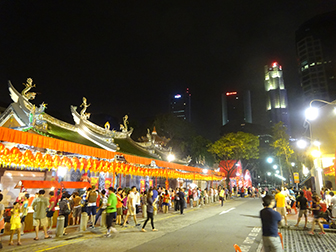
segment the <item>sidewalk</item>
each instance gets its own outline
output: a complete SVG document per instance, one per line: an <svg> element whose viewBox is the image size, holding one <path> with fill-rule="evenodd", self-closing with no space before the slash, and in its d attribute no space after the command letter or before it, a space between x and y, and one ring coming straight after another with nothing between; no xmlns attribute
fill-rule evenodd
<svg viewBox="0 0 336 252"><path fill-rule="evenodd" d="M68 244L75 242L77 242L82 239L90 239L100 237L107 232L105 228L98 226L93 229L89 227L83 232L79 231L79 224L74 226L68 226L67 231L68 235L62 237L56 238L55 233L55 229L52 229L50 233L53 239L44 239L44 235L43 231L39 231L39 240L37 241L34 240L35 236L35 232L25 233L21 238L22 247L17 245L17 235L15 234L13 238L15 244L11 246L8 245L9 241L9 235L2 236L2 243L3 247L2 251L26 251L27 248L30 251L34 251L40 249L39 251L44 251L48 250L48 247L56 247L61 244L67 243ZM167 219L175 217L181 214L177 212L171 210L166 214L160 212L154 217L156 222L163 221ZM118 225L116 227L119 233L125 231L135 228L133 218L130 218L129 224L125 228ZM183 211L186 213L213 206L214 206L220 203L217 202L209 204L200 207L191 208L189 207ZM138 213L137 216L138 223L142 223L146 220L142 217L142 213ZM41 250L41 246L45 248ZM97 224L101 222L99 220Z"/></svg>
<svg viewBox="0 0 336 252"><path fill-rule="evenodd" d="M302 217L298 228L294 226L297 222L298 214L295 214L292 209L292 213L287 215L288 220L289 228L282 227L279 231L282 233L283 237L284 247L284 251L287 252L301 251L308 252L312 251L325 252L329 251L332 252L336 251L336 229L325 229L326 235L319 235L320 229L316 224L315 229L315 234L313 235L308 234L308 232L311 228L311 224L313 220L313 218L310 213L308 216L308 229L303 231L304 223L304 217Z"/></svg>

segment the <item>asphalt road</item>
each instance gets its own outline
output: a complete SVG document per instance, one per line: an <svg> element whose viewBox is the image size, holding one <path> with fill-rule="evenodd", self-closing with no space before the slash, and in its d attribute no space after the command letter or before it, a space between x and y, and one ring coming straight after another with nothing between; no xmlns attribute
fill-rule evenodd
<svg viewBox="0 0 336 252"><path fill-rule="evenodd" d="M200 251L234 251L233 244L237 244L241 247L243 252L251 251L256 252L261 239L260 220L258 216L261 206L261 199L242 198L230 200L222 208L218 203L207 205L201 208L188 209L184 216L177 213L160 214L155 217L155 227L160 231L156 232L151 231L150 223L147 224L147 233L141 232L141 227L135 227L132 220L127 228L117 227L118 233L108 238L104 236L106 229L97 228L76 236L76 231L73 237L68 237L65 239L57 239L45 240L38 243L26 244L23 240L23 246L20 247L16 246L11 248L7 247L5 251L15 251L26 252L34 251L38 252L49 251L53 252L74 251L81 251L85 252L96 251L102 252L107 251L123 252L127 251L131 252L136 251L191 251L195 252Z"/></svg>
<svg viewBox="0 0 336 252"><path fill-rule="evenodd" d="M213 211L214 215L196 223L166 234L159 238L151 240L128 251L129 252L144 251L148 252L161 251L221 251L234 251L233 244L238 244L245 251L256 251L261 239L261 234L259 212L262 207L260 199L236 199L226 204L225 207L216 207L216 211Z"/></svg>

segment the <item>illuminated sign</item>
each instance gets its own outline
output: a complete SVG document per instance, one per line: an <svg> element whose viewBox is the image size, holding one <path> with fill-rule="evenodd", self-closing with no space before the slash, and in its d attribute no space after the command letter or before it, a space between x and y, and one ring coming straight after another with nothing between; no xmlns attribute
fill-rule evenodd
<svg viewBox="0 0 336 252"><path fill-rule="evenodd" d="M238 93L236 92L228 92L227 91L226 96L235 95Z"/></svg>
<svg viewBox="0 0 336 252"><path fill-rule="evenodd" d="M276 62L275 61L272 65L273 68L276 67L278 63Z"/></svg>
<svg viewBox="0 0 336 252"><path fill-rule="evenodd" d="M180 94L178 94L173 97L176 99L178 99L182 97Z"/></svg>

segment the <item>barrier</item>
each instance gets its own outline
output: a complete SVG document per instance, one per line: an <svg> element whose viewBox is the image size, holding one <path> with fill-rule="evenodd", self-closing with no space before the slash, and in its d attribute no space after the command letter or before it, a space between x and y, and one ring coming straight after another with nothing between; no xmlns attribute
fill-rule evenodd
<svg viewBox="0 0 336 252"><path fill-rule="evenodd" d="M81 214L80 225L80 231L86 231L87 229L88 218L88 214L86 212L82 212Z"/></svg>
<svg viewBox="0 0 336 252"><path fill-rule="evenodd" d="M56 237L61 237L63 236L64 228L65 217L62 215L61 215L57 217L56 232Z"/></svg>

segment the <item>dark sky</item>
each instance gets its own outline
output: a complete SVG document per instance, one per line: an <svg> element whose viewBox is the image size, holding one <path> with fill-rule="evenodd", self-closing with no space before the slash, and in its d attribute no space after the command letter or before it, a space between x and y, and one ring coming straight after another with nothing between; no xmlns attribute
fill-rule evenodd
<svg viewBox="0 0 336 252"><path fill-rule="evenodd" d="M294 127L298 131L302 122L296 118L300 113L300 88L295 50L295 30L305 21L316 15L336 9L336 1L330 0L275 1L253 0L187 1L24 1L1 0L0 6L0 101L10 103L7 88L7 79L11 81L20 92L27 77L32 77L37 86L36 91L40 93L34 102L39 103L43 101L49 105L47 111L57 111L61 114L70 115L69 105L80 105L82 97L86 96L91 106L87 111L94 113L108 113L121 119L123 115L128 114L130 118L150 117L168 110L169 94L189 87L192 94L192 111L193 121L201 133L215 140L218 135L221 122L220 95L223 91L248 89L252 91L253 115L254 122L259 123L265 107L262 100L263 92L264 65L276 60L283 66L285 82L289 95L290 109Z"/></svg>

